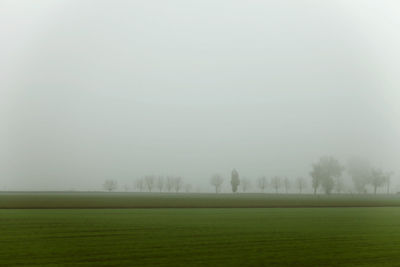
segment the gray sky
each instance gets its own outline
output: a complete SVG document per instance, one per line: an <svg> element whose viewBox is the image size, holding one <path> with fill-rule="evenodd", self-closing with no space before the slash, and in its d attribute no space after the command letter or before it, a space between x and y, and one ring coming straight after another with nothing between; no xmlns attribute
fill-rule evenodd
<svg viewBox="0 0 400 267"><path fill-rule="evenodd" d="M159 1L0 1L0 190L100 190L104 179L117 179L120 187L127 182L131 186L135 178L148 174L163 175L180 175L188 182L209 190L208 178L218 171L225 179L223 191L229 192L230 171L235 167L241 177L255 178L261 175L304 176L309 178L310 165L323 155L333 155L343 163L350 157L360 156L369 160L373 166L396 172L395 179L400 175L400 75L400 5L397 0L313 1L276 0L272 1Z"/></svg>

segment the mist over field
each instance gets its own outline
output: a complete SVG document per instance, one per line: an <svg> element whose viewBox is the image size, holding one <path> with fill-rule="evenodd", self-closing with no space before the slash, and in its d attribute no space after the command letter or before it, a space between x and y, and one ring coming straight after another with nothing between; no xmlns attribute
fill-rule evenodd
<svg viewBox="0 0 400 267"><path fill-rule="evenodd" d="M236 169L240 176L255 180L260 176L304 177L310 186L303 192L312 192L310 175L311 165L324 155L332 155L345 165L349 158L358 157L368 160L373 167L394 172L390 192L400 191L400 77L398 73L400 66L400 4L396 1L291 1L221 1L0 1L0 190L101 190L105 179L117 179L120 192L124 184L133 185L135 179L148 175L180 176L195 189L199 184L202 192L213 192L209 180L213 174L220 173L224 180L221 192L232 192L229 182L232 169ZM346 171L342 175L350 186L351 180ZM253 184L252 192L260 191Z"/></svg>

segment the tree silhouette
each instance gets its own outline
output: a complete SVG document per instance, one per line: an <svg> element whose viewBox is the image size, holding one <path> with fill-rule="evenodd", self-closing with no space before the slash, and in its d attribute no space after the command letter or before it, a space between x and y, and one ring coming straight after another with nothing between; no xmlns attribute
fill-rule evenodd
<svg viewBox="0 0 400 267"><path fill-rule="evenodd" d="M106 180L103 184L103 189L110 192L117 189L117 182L114 180Z"/></svg>
<svg viewBox="0 0 400 267"><path fill-rule="evenodd" d="M317 187L314 187L317 183L314 181L318 181L325 193L329 195L334 188L335 184L335 179L339 177L345 168L341 165L337 159L332 156L322 156L317 163L312 164L312 170L309 174L312 176L313 180L314 194Z"/></svg>
<svg viewBox="0 0 400 267"><path fill-rule="evenodd" d="M214 174L210 179L210 184L215 187L215 193L216 193L220 192L221 188L221 186L224 180L220 174Z"/></svg>
<svg viewBox="0 0 400 267"><path fill-rule="evenodd" d="M299 193L301 194L303 187L304 189L307 185L306 180L302 177L301 176L297 178L295 182L295 185L298 190L299 188Z"/></svg>
<svg viewBox="0 0 400 267"><path fill-rule="evenodd" d="M286 176L283 180L283 186L284 184L286 195L288 192L288 188L289 190L292 186L292 183L290 179L287 177Z"/></svg>
<svg viewBox="0 0 400 267"><path fill-rule="evenodd" d="M144 178L137 178L135 181L135 185L134 183L135 188L139 190L139 192L143 192L142 191L145 185L144 180Z"/></svg>
<svg viewBox="0 0 400 267"><path fill-rule="evenodd" d="M258 178L256 184L257 187L261 189L261 190L263 194L265 187L266 189L268 185L268 181L266 176L262 176Z"/></svg>
<svg viewBox="0 0 400 267"><path fill-rule="evenodd" d="M236 193L239 185L240 183L239 175L237 171L234 169L231 173L231 179L230 183L231 183L233 193Z"/></svg>
<svg viewBox="0 0 400 267"><path fill-rule="evenodd" d="M281 186L281 177L277 176L274 176L271 180L271 187L275 189L276 193L278 193L278 190Z"/></svg>
<svg viewBox="0 0 400 267"><path fill-rule="evenodd" d="M151 191L154 186L155 182L155 178L156 177L152 176L148 175L150 176L145 176L144 178L145 184L149 192L151 192Z"/></svg>
<svg viewBox="0 0 400 267"><path fill-rule="evenodd" d="M240 186L244 194L248 189L252 188L251 187L251 180L248 178L242 178L241 181Z"/></svg>
<svg viewBox="0 0 400 267"><path fill-rule="evenodd" d="M159 176L157 179L156 184L156 188L159 189L160 194L161 192L164 187L164 178L163 176Z"/></svg>

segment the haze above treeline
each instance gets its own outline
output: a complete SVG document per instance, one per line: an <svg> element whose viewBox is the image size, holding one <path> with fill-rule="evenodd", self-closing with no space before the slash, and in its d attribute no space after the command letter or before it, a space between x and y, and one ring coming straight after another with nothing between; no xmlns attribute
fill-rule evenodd
<svg viewBox="0 0 400 267"><path fill-rule="evenodd" d="M230 192L229 180L232 169L236 169L241 177L255 179L262 175L296 178L303 175L310 183L311 164L323 156L335 156L344 166L349 158L356 157L368 160L373 167L396 172L392 177L394 192L399 184L400 134L400 83L398 73L400 58L399 4L395 1L268 1L237 2L233 1L148 1L114 2L83 1L75 2L20 1L16 2L0 2L0 91L0 190L101 190L104 180L116 179L121 187L147 175L180 176L195 187L200 184L204 191L213 191L208 181L213 174L220 173L225 179L224 191Z"/></svg>

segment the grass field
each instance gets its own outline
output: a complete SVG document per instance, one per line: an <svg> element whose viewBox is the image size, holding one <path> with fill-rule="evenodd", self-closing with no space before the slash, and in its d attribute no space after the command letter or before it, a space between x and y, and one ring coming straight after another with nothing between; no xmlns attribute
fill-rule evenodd
<svg viewBox="0 0 400 267"><path fill-rule="evenodd" d="M400 195L333 195L329 196L325 195L265 194L256 194L252 193L248 194L204 194L144 193L0 193L0 209L11 208L78 208L245 208L249 207L254 208L281 207L400 207Z"/></svg>
<svg viewBox="0 0 400 267"><path fill-rule="evenodd" d="M0 250L0 266L172 266L398 266L400 259L400 208L277 208L275 209L114 209L14 210L0 210L1 245Z"/></svg>
<svg viewBox="0 0 400 267"><path fill-rule="evenodd" d="M358 196L334 196L255 194L180 194L70 193L0 193L0 266L398 266L400 261L400 199L397 195Z"/></svg>

